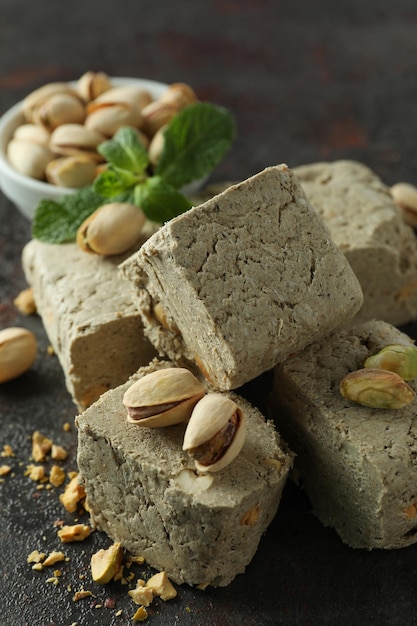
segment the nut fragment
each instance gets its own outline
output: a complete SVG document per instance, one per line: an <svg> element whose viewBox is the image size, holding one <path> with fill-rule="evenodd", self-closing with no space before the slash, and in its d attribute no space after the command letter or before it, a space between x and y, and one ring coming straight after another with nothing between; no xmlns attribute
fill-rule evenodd
<svg viewBox="0 0 417 626"><path fill-rule="evenodd" d="M166 601L174 598L178 595L176 590L170 581L165 571L163 571L156 574L149 579L146 583L146 587L150 588L155 596L159 596L162 600Z"/></svg>
<svg viewBox="0 0 417 626"><path fill-rule="evenodd" d="M118 571L121 565L123 557L123 549L120 542L116 542L107 549L102 549L92 555L91 560L91 571L93 580L100 584L106 584L113 578Z"/></svg>
<svg viewBox="0 0 417 626"><path fill-rule="evenodd" d="M364 368L374 368L392 371L398 374L403 380L411 380L417 377L417 347L409 345L392 344L384 347L376 354L367 358L364 364Z"/></svg>
<svg viewBox="0 0 417 626"><path fill-rule="evenodd" d="M60 501L68 512L72 513L76 511L78 503L85 498L85 491L83 485L80 485L78 475L75 475L67 485L63 494L61 494L59 499Z"/></svg>
<svg viewBox="0 0 417 626"><path fill-rule="evenodd" d="M76 240L79 247L84 251L107 256L121 254L132 248L139 238L146 219L142 210L133 204L113 202L104 205L96 210L82 223L77 232Z"/></svg>
<svg viewBox="0 0 417 626"><path fill-rule="evenodd" d="M140 605L147 607L152 603L154 594L152 589L142 584L137 584L136 588L132 590L128 591L128 595L131 597L135 604Z"/></svg>
<svg viewBox="0 0 417 626"><path fill-rule="evenodd" d="M412 227L417 229L417 187L408 183L400 182L392 186L390 190L393 198L401 211L404 221Z"/></svg>
<svg viewBox="0 0 417 626"><path fill-rule="evenodd" d="M37 344L35 336L28 330L18 327L10 327L0 331L0 383L12 380L27 371L32 365L35 360L37 352Z"/></svg>
<svg viewBox="0 0 417 626"><path fill-rule="evenodd" d="M37 462L42 462L51 449L52 445L52 440L43 435L40 431L34 431L32 435L32 458Z"/></svg>
<svg viewBox="0 0 417 626"><path fill-rule="evenodd" d="M128 415L128 422L148 427L163 427L184 422L189 418L195 405L205 394L205 387L190 371L184 368L177 368L173 367L155 371L145 376L131 385L124 395L123 402L127 409Z"/></svg>
<svg viewBox="0 0 417 626"><path fill-rule="evenodd" d="M345 376L340 383L340 391L343 397L364 406L372 408L395 409L399 409L413 401L416 392L397 374L388 370L378 369L364 368L353 372Z"/></svg>
<svg viewBox="0 0 417 626"><path fill-rule="evenodd" d="M184 436L183 448L195 460L196 468L201 471L219 471L232 462L240 451L244 443L246 435L246 426L244 414L235 402L223 394L208 394L197 403L193 411Z"/></svg>
<svg viewBox="0 0 417 626"><path fill-rule="evenodd" d="M22 314L27 315L33 315L36 311L36 305L33 294L33 289L30 287L21 291L14 300L13 303Z"/></svg>
<svg viewBox="0 0 417 626"><path fill-rule="evenodd" d="M63 543L84 541L91 533L91 529L88 525L82 524L77 524L73 525L66 525L61 528L57 533L58 537L60 538Z"/></svg>

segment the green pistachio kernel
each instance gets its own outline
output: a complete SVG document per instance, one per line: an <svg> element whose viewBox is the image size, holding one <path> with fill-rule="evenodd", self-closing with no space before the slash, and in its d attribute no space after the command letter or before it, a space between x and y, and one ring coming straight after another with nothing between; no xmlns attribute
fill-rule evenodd
<svg viewBox="0 0 417 626"><path fill-rule="evenodd" d="M393 409L399 409L409 404L415 398L415 392L397 373L386 370L380 369L363 368L350 373L343 378L340 384L340 391L343 397L349 400L370 408Z"/></svg>
<svg viewBox="0 0 417 626"><path fill-rule="evenodd" d="M392 344L394 345L388 345L383 348L376 354L367 358L364 364L364 368L374 368L392 371L396 373L404 380L411 380L417 377L417 347L409 345Z"/></svg>

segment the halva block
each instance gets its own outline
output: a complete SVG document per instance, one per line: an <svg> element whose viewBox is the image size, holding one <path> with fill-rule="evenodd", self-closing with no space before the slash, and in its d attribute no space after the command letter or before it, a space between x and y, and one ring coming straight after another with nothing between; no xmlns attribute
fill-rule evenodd
<svg viewBox="0 0 417 626"><path fill-rule="evenodd" d="M49 339L64 371L66 387L81 411L95 400L105 391L122 383L142 365L147 364L157 353L143 332L143 326L139 312L133 304L125 282L120 280L117 267L125 257L104 257L84 252L75 244L51 244L32 239L24 248L22 259L26 279L33 289L37 310L41 317Z"/></svg>
<svg viewBox="0 0 417 626"><path fill-rule="evenodd" d="M417 317L417 239L411 227L406 224L388 188L377 175L366 166L354 161L341 160L333 162L320 162L293 168L309 199L328 227L334 241L346 256L361 285L364 296L364 304L354 320L354 324L373 319L380 319L395 325L405 324Z"/></svg>
<svg viewBox="0 0 417 626"><path fill-rule="evenodd" d="M366 359L389 344L414 345L408 336L383 321L371 321L337 333L308 347L302 352L276 367L271 402L271 412L277 426L297 455L295 468L315 512L324 525L333 527L345 543L355 548L382 548L391 549L404 547L417 542L417 399L400 409L385 409L367 408L344 398L339 391L340 382L349 373L362 368ZM409 385L416 390L416 381L408 381Z"/></svg>
<svg viewBox="0 0 417 626"><path fill-rule="evenodd" d="M235 389L266 371L309 343L324 336L353 317L362 304L361 288L346 259L331 239L329 232L309 202L296 178L285 164L266 169L253 177L228 189L167 223L121 266L121 273L131 284L133 298L143 318L145 333L161 355L166 355L175 363L191 365L195 362L212 385L220 390Z"/></svg>
<svg viewBox="0 0 417 626"><path fill-rule="evenodd" d="M246 416L246 439L238 456L227 466L216 472L198 472L194 460L182 450L186 423L162 428L148 428L127 422L126 408L122 403L125 392L136 381L159 368L172 367L172 363L154 361L147 367L142 368L123 385L102 395L99 400L77 417L78 435L78 466L87 496L87 504L93 526L107 533L113 541L122 543L132 554L143 556L149 565L165 573L175 582L202 586L225 586L246 569L256 550L263 534L276 513L293 457L270 421L266 421L258 409L231 391L225 395L233 400Z"/></svg>

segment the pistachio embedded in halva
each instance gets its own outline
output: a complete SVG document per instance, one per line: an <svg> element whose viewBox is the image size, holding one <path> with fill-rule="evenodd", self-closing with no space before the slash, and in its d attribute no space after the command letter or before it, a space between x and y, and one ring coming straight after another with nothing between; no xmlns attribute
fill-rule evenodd
<svg viewBox="0 0 417 626"><path fill-rule="evenodd" d="M87 252L108 256L121 254L132 248L139 238L146 219L142 210L134 204L112 202L104 205L91 214L79 227L76 236L76 242L81 249Z"/></svg>
<svg viewBox="0 0 417 626"><path fill-rule="evenodd" d="M411 345L391 344L383 347L378 353L367 358L364 364L364 368L374 368L388 370L397 373L403 380L411 380L417 377L417 347Z"/></svg>
<svg viewBox="0 0 417 626"><path fill-rule="evenodd" d="M128 422L147 427L165 427L184 422L188 420L196 403L203 397L206 392L205 386L186 368L165 368L148 374L131 385L124 395L123 403L127 409L127 418Z"/></svg>
<svg viewBox="0 0 417 626"><path fill-rule="evenodd" d="M0 383L6 382L19 376L28 370L34 362L37 352L37 344L35 336L28 330L18 327L10 327L0 331Z"/></svg>
<svg viewBox="0 0 417 626"><path fill-rule="evenodd" d="M184 437L183 448L194 460L198 471L215 472L221 470L233 461L242 449L246 436L246 423L244 414L235 402L226 396L221 394L212 393L205 396L196 404L189 421Z"/></svg>
<svg viewBox="0 0 417 626"><path fill-rule="evenodd" d="M394 372L386 370L374 368L364 368L347 374L340 383L340 391L343 397L356 403L370 408L393 409L398 409L407 405L412 402L416 395L414 391L399 375Z"/></svg>

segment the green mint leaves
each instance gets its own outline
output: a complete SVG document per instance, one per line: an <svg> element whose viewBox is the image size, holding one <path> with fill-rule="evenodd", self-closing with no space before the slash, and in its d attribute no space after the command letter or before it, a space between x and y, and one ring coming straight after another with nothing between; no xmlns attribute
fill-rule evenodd
<svg viewBox="0 0 417 626"><path fill-rule="evenodd" d="M60 201L42 200L36 210L32 225L32 236L45 242L62 243L74 241L79 227L86 218L100 206L109 202L128 202L141 207L148 219L155 222L163 223L191 208L191 202L179 191L182 187L209 174L225 155L235 137L236 131L234 118L226 109L206 102L197 102L186 107L171 120L164 133L164 147L157 167L153 171L147 152L134 129L129 127L119 129L113 138L101 144L98 150L107 162L106 169L99 174L91 186L64 196Z"/></svg>
<svg viewBox="0 0 417 626"><path fill-rule="evenodd" d="M173 119L164 133L165 142L164 149L155 172L175 187L179 188L192 181L201 179L214 168L221 159L234 139L235 133L235 128L229 112L225 109L204 102L192 104L178 113Z"/></svg>

